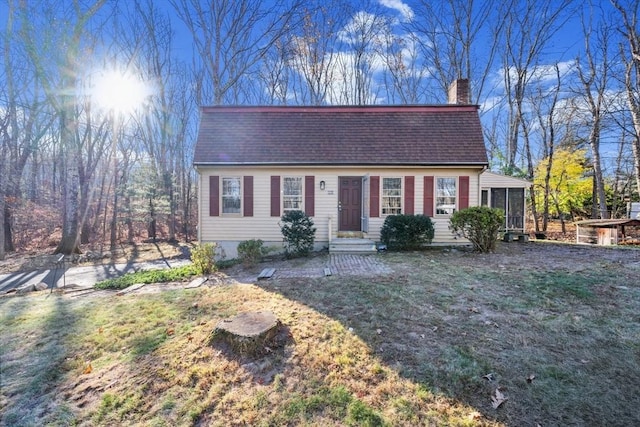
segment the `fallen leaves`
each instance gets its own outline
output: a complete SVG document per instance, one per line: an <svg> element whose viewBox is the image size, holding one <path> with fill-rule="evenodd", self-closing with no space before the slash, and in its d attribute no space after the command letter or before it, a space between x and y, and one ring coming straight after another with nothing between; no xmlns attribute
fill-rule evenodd
<svg viewBox="0 0 640 427"><path fill-rule="evenodd" d="M503 393L501 392L499 388L496 388L493 395L491 397L492 406L494 409L498 409L502 404L508 400L508 397L505 397Z"/></svg>
<svg viewBox="0 0 640 427"><path fill-rule="evenodd" d="M493 382L495 379L495 375L494 373L490 373L485 375L482 377L490 382Z"/></svg>

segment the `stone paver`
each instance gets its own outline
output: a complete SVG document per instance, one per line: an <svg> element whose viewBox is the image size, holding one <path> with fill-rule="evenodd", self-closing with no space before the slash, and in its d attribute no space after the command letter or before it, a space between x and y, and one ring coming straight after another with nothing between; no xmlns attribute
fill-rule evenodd
<svg viewBox="0 0 640 427"><path fill-rule="evenodd" d="M373 255L334 254L336 255L330 255L330 262L329 266L331 269L333 274L340 275L349 275L372 276L389 274L393 272L380 258L379 256Z"/></svg>
<svg viewBox="0 0 640 427"><path fill-rule="evenodd" d="M92 288L95 283L106 278L116 277L130 272L149 269L169 267L168 261L157 261L137 264L114 264L90 266L79 266L67 265L63 274L63 270L44 270L0 275L0 295L10 289L29 284L45 283L50 287L59 288L64 287L71 294L80 296L89 293L100 293ZM274 265L276 271L272 278L317 278L325 276L324 269L330 268L332 276L373 276L390 274L394 271L385 264L379 255L334 254L330 255L312 257L307 261L296 260L298 265L284 263L278 266ZM177 266L190 262L187 260L171 260L170 266ZM257 277L234 278L243 282L257 282Z"/></svg>
<svg viewBox="0 0 640 427"><path fill-rule="evenodd" d="M329 267L333 276L342 276L346 275L357 276L373 276L390 274L394 271L382 261L379 256L373 255L339 254L332 254L326 258L322 258L322 265L315 260L310 263L319 265L293 267L277 268L273 278L315 278L324 276L324 268Z"/></svg>

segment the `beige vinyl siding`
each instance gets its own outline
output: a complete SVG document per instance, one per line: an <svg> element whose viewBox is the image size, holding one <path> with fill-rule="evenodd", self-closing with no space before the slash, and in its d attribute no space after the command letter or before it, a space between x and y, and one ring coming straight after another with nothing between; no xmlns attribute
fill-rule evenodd
<svg viewBox="0 0 640 427"><path fill-rule="evenodd" d="M281 247L282 241L279 224L279 217L270 217L270 176L315 176L315 214L312 218L316 229L316 248L328 247L330 238L328 230L332 230L332 238L336 237L338 229L338 176L379 176L381 185L383 177L400 177L415 176L414 197L415 214L423 214L424 187L423 189L424 176L447 177L469 176L469 206L479 205L479 169L439 168L416 168L380 167L376 168L348 167L319 167L313 168L291 167L202 167L198 167L200 188L199 217L199 239L203 242L217 242L223 246L228 257L236 257L236 245L243 240L262 239L267 246ZM232 215L209 216L209 178L212 174L222 177L253 176L254 196L253 217L247 217ZM448 229L448 217L437 215L433 218L435 225L435 235L434 244L450 244L459 243ZM386 216L382 215L376 218L369 218L369 229L368 238L377 241ZM320 181L325 181L325 189L320 191ZM403 210L404 208L404 179L403 181Z"/></svg>
<svg viewBox="0 0 640 427"><path fill-rule="evenodd" d="M514 177L502 175L488 171L484 171L481 175L480 179L482 188L531 188L532 183L526 180Z"/></svg>

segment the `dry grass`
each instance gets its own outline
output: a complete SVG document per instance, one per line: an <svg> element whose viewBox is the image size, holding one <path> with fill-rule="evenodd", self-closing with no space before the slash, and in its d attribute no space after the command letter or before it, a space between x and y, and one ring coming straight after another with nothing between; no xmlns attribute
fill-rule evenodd
<svg viewBox="0 0 640 427"><path fill-rule="evenodd" d="M419 254L386 254L384 260L396 273L376 278L353 277L273 280L254 285L238 284L120 297L77 299L49 294L0 299L2 364L0 413L2 425L422 425L638 425L640 401L640 251L533 244L501 245L499 254L482 255L459 251L434 250ZM287 328L280 347L257 359L235 357L207 344L209 335L219 320L249 310L273 310ZM497 388L509 399L497 409L492 408L491 397Z"/></svg>

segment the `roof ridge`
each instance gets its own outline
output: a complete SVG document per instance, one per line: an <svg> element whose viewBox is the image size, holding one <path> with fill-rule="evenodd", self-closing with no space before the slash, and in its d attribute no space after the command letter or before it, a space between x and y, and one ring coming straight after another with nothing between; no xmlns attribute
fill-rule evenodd
<svg viewBox="0 0 640 427"><path fill-rule="evenodd" d="M441 110L454 111L477 111L480 106L473 104L408 104L406 105L373 105L357 106L353 105L327 106L276 106L254 105L232 105L204 106L200 107L202 112L217 112L221 111L246 113L249 112L290 112L294 110L301 112L357 112L361 113L364 109L379 113L402 112L433 112Z"/></svg>

